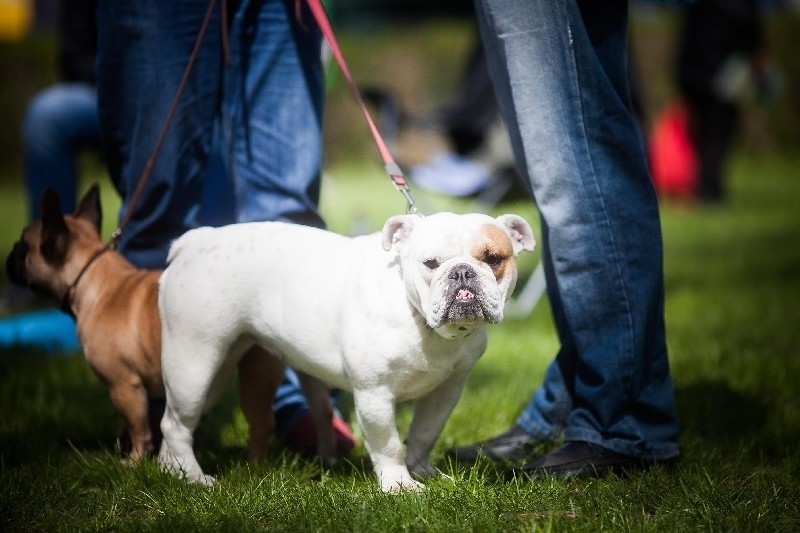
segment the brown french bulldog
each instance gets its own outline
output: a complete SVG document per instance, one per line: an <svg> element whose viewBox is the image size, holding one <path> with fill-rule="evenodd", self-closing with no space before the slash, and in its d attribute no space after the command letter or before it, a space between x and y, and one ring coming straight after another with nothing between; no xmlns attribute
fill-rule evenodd
<svg viewBox="0 0 800 533"><path fill-rule="evenodd" d="M70 215L62 215L57 194L51 189L45 190L41 198L42 218L25 228L8 257L6 267L9 279L14 284L28 287L40 296L61 303L62 310L75 316L78 336L88 363L108 389L114 406L124 419L131 442L130 461L136 461L154 450L153 434L148 418L148 398L164 398L164 387L161 375L161 327L157 305L158 281L161 271L137 269L118 253L107 247L100 239L101 211L98 185L93 185L82 198L75 212Z"/></svg>
<svg viewBox="0 0 800 533"><path fill-rule="evenodd" d="M139 269L102 242L100 236L102 214L98 187L95 183L84 195L74 213L65 215L61 211L57 194L51 189L45 190L41 198L42 218L25 228L8 257L6 267L10 282L32 289L37 295L56 302L76 320L78 337L87 362L109 391L113 405L123 418L131 441L128 462L135 462L154 451L160 442L159 419L150 420L148 413L149 399L165 397L161 368L161 325L158 307L158 281L162 271ZM250 349L238 363L241 407L250 427L249 460L264 458L275 425L270 405L283 374L283 363L260 349Z"/></svg>

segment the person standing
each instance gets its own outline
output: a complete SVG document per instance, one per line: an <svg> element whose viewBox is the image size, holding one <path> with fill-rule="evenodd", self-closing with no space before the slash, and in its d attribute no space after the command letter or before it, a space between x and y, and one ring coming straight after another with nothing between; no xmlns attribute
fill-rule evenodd
<svg viewBox="0 0 800 533"><path fill-rule="evenodd" d="M662 243L657 198L649 173L643 144L632 108L627 65L627 0L556 0L524 2L513 0L476 0L477 13L498 101L512 141L518 169L526 179L541 215L543 261L549 297L560 346L541 386L528 401L511 429L486 441L449 450L450 455L460 461L475 461L480 455L520 465L510 471L519 477L600 475L670 461L678 456L678 425L665 339ZM564 439L564 445L536 459L543 446Z"/></svg>
<svg viewBox="0 0 800 533"><path fill-rule="evenodd" d="M209 4L208 0L100 1L97 13L98 33L97 85L101 127L106 163L113 182L123 199L120 216L129 220L119 240L119 251L140 268L164 268L170 243L187 230L197 227L203 188L203 178L211 150L215 123L220 123L224 163L234 195L236 222L275 220L325 227L318 210L322 153L322 114L324 83L321 60L321 36L306 8L297 11L294 0L230 0L217 4L196 57L194 67L150 175L135 205L131 201L140 177L154 147L189 58ZM294 381L287 379L277 394L282 407L297 407L285 423L292 424L304 413L305 399ZM340 449L354 446L349 429L341 423L336 427Z"/></svg>
<svg viewBox="0 0 800 533"><path fill-rule="evenodd" d="M763 79L766 66L759 9L756 0L704 0L685 7L678 54L677 75L680 94L688 110L689 133L698 157L696 196L701 202L718 203L725 200L725 164L738 129L742 96L749 79Z"/></svg>

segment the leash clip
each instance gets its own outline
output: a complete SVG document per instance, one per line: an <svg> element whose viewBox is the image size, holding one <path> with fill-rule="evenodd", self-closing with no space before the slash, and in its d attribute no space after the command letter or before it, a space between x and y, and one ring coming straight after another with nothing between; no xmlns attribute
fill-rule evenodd
<svg viewBox="0 0 800 533"><path fill-rule="evenodd" d="M395 187L404 197L407 203L405 213L408 214L414 214L423 217L423 216L418 209L407 182L399 166L394 161L390 161L385 164L385 169Z"/></svg>
<svg viewBox="0 0 800 533"><path fill-rule="evenodd" d="M109 241L107 247L112 250L116 250L122 233L122 227L117 227L112 233Z"/></svg>
<svg viewBox="0 0 800 533"><path fill-rule="evenodd" d="M411 215L411 214L416 215L420 217L425 217L419 211L413 198L408 187L406 185L405 187L397 189L402 193L406 200L407 204L405 212L406 214Z"/></svg>

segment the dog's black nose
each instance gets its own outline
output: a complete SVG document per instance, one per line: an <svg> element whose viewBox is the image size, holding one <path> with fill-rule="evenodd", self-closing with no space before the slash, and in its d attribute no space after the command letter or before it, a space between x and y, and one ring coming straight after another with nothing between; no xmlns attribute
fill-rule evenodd
<svg viewBox="0 0 800 533"><path fill-rule="evenodd" d="M464 283L468 280L477 276L475 271L472 266L464 264L466 265L459 265L452 269L448 275L448 279L458 281Z"/></svg>

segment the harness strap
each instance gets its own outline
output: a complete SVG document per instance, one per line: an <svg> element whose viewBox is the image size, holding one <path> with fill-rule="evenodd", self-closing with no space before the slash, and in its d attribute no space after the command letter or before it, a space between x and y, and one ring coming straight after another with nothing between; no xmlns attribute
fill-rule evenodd
<svg viewBox="0 0 800 533"><path fill-rule="evenodd" d="M97 249L90 257L79 272L75 279L68 287L62 299L61 306L61 310L65 313L69 315L74 319L75 315L72 310L72 297L77 286L83 276L94 262L104 253L112 249L109 245L106 245L101 248Z"/></svg>

